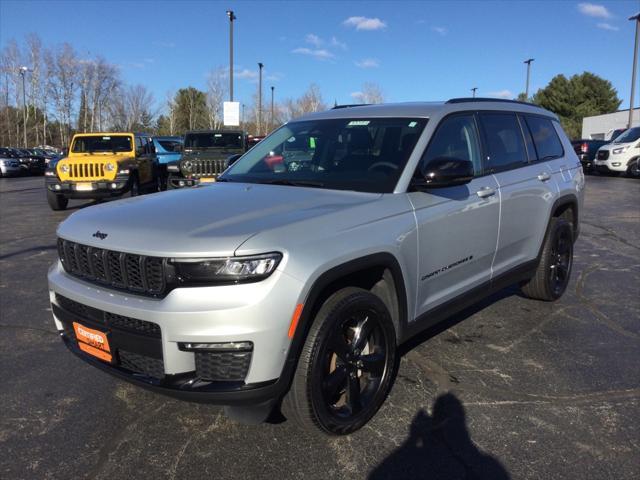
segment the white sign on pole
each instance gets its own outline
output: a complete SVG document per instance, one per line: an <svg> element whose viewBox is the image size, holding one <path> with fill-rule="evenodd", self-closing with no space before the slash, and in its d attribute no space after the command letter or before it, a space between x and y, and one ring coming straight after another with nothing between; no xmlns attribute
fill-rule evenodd
<svg viewBox="0 0 640 480"><path fill-rule="evenodd" d="M240 126L240 102L232 102L224 101L223 104L223 122L225 126Z"/></svg>

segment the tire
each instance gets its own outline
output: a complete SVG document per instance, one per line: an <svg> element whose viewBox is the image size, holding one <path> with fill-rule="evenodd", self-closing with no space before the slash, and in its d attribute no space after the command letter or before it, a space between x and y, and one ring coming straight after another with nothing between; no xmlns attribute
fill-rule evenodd
<svg viewBox="0 0 640 480"><path fill-rule="evenodd" d="M563 218L553 217L550 223L547 235L545 239L542 254L535 275L520 287L525 297L546 301L554 301L561 297L565 290L569 281L573 262L573 231L570 223Z"/></svg>
<svg viewBox="0 0 640 480"><path fill-rule="evenodd" d="M290 390L282 402L282 413L309 433L322 432L333 435L344 435L356 431L368 422L382 405L393 383L396 372L396 343L395 330L388 310L380 298L366 290L350 287L337 291L325 301L316 315L299 358L297 367ZM364 336L359 336L362 331L366 332Z"/></svg>
<svg viewBox="0 0 640 480"><path fill-rule="evenodd" d="M135 197L140 195L140 185L139 180L136 174L132 174L128 191L122 196L127 197Z"/></svg>
<svg viewBox="0 0 640 480"><path fill-rule="evenodd" d="M47 200L49 205L52 210L56 211L65 210L67 207L69 199L63 195L55 193L47 189Z"/></svg>
<svg viewBox="0 0 640 480"><path fill-rule="evenodd" d="M627 172L626 171L628 177L635 178L640 178L640 156L639 158L632 159L628 165Z"/></svg>

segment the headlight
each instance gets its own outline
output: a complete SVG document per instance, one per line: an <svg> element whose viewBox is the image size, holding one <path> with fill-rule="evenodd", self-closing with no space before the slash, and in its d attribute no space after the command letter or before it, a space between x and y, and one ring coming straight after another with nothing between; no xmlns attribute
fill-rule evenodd
<svg viewBox="0 0 640 480"><path fill-rule="evenodd" d="M69 170L69 165L65 164L64 164L60 166L60 168L61 172L66 173L68 173L70 169Z"/></svg>
<svg viewBox="0 0 640 480"><path fill-rule="evenodd" d="M110 172L114 171L116 169L116 165L112 163L106 163L105 166L105 171Z"/></svg>
<svg viewBox="0 0 640 480"><path fill-rule="evenodd" d="M618 148L612 150L612 153L615 154L619 154L625 152L627 149L628 151L629 146L626 146Z"/></svg>
<svg viewBox="0 0 640 480"><path fill-rule="evenodd" d="M129 174L129 169L127 168L123 169L120 169L118 172L118 174Z"/></svg>
<svg viewBox="0 0 640 480"><path fill-rule="evenodd" d="M276 252L254 256L205 259L172 259L171 263L175 267L177 283L183 285L204 284L226 284L256 282L264 279L271 275L278 265L282 258L282 254Z"/></svg>
<svg viewBox="0 0 640 480"><path fill-rule="evenodd" d="M0 160L0 166L6 166L8 165L7 161L3 160Z"/></svg>
<svg viewBox="0 0 640 480"><path fill-rule="evenodd" d="M191 161L186 161L182 163L182 167L184 171L189 172L191 172L193 169L193 165Z"/></svg>
<svg viewBox="0 0 640 480"><path fill-rule="evenodd" d="M53 177L57 176L56 175L55 171L51 170L46 170L45 172L45 176Z"/></svg>

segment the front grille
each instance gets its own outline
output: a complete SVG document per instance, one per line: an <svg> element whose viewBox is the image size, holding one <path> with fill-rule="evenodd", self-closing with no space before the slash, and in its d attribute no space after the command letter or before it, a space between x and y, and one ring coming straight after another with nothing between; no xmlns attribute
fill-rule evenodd
<svg viewBox="0 0 640 480"><path fill-rule="evenodd" d="M195 352L196 375L203 380L216 381L244 381L251 362L252 352Z"/></svg>
<svg viewBox="0 0 640 480"><path fill-rule="evenodd" d="M71 180L82 179L91 179L102 178L105 176L104 163L83 162L69 162L69 177Z"/></svg>
<svg viewBox="0 0 640 480"><path fill-rule="evenodd" d="M153 378L160 379L164 377L164 369L163 360L142 355L120 349L119 354L120 366L135 373L143 373Z"/></svg>
<svg viewBox="0 0 640 480"><path fill-rule="evenodd" d="M66 272L84 280L144 295L159 296L165 293L166 287L165 274L166 262L163 258L122 253L83 245L58 238L58 249L59 257Z"/></svg>
<svg viewBox="0 0 640 480"><path fill-rule="evenodd" d="M191 176L198 177L216 177L222 173L226 168L227 162L223 159L212 159L206 160L200 159L198 160L191 160L192 168L191 172Z"/></svg>
<svg viewBox="0 0 640 480"><path fill-rule="evenodd" d="M91 320L103 326L107 329L114 329L124 331L128 331L136 333L140 333L153 338L161 339L161 331L159 325L152 322L145 321L100 310L80 303L58 294L56 294L56 301L59 306L71 313L79 316L78 320L86 319Z"/></svg>
<svg viewBox="0 0 640 480"><path fill-rule="evenodd" d="M599 150L597 153L597 159L600 160L607 160L609 157L609 150Z"/></svg>

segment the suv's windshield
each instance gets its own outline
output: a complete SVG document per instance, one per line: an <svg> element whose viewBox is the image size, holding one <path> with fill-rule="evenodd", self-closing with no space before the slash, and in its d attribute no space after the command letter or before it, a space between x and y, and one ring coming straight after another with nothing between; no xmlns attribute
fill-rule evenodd
<svg viewBox="0 0 640 480"><path fill-rule="evenodd" d="M640 138L640 127L635 127L627 130L616 138L614 143L628 143L636 141Z"/></svg>
<svg viewBox="0 0 640 480"><path fill-rule="evenodd" d="M111 152L129 152L133 150L132 143L132 138L129 136L112 136L96 135L94 136L87 136L77 137L75 140L71 151L75 153Z"/></svg>
<svg viewBox="0 0 640 480"><path fill-rule="evenodd" d="M267 183L384 193L392 192L405 165L426 123L427 119L393 118L360 118L356 119L336 119L295 122L287 124L256 145L222 175L220 180L256 183Z"/></svg>
<svg viewBox="0 0 640 480"><path fill-rule="evenodd" d="M185 136L185 151L191 150L208 149L243 149L243 135L239 132L203 132L201 133L190 133Z"/></svg>

